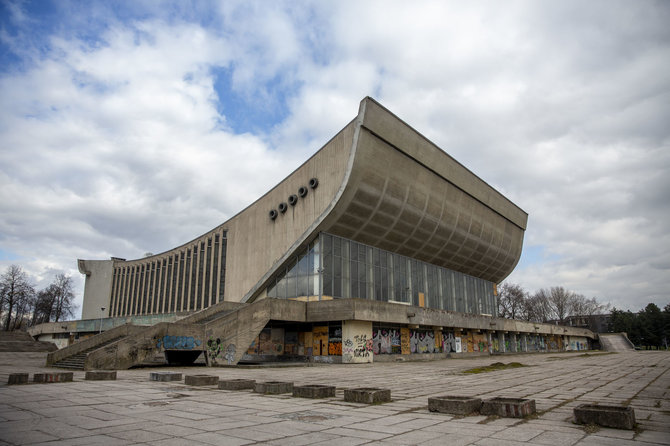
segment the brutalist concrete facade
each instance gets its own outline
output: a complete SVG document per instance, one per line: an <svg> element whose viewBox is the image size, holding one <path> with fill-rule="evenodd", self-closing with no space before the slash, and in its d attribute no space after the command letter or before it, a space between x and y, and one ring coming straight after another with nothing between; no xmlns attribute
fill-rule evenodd
<svg viewBox="0 0 670 446"><path fill-rule="evenodd" d="M85 341L86 346L67 348L86 353L85 368L127 368L163 351L170 362L188 363L204 351L209 365L233 365L240 361L297 360L350 363L469 354L546 351L587 348L593 334L587 330L496 319L496 286L514 269L521 253L528 214L371 98L363 99L357 116L307 161L257 201L226 222L194 240L162 254L135 260L79 261L79 270L86 275L84 314L94 319L103 306L113 318L141 315L177 315L178 321L162 322L138 330L119 327ZM60 351L50 357L52 365L64 360L69 353Z"/></svg>

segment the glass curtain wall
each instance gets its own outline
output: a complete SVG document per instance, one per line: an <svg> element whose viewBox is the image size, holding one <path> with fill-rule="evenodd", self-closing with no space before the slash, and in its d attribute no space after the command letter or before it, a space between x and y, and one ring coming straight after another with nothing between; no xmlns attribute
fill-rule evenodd
<svg viewBox="0 0 670 446"><path fill-rule="evenodd" d="M314 300L337 298L358 298L391 302L399 302L419 306L422 294L425 307L477 314L495 314L496 303L491 282L366 245L322 232L310 245L289 262L288 266L282 269L267 289L268 297Z"/></svg>

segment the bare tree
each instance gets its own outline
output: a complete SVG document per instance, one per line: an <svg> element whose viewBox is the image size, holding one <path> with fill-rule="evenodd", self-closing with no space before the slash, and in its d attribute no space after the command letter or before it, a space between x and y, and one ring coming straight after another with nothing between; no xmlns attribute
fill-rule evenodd
<svg viewBox="0 0 670 446"><path fill-rule="evenodd" d="M525 303L527 296L525 290L520 285L512 283L505 282L499 287L498 298L498 315L501 317L513 319L526 319L526 303Z"/></svg>
<svg viewBox="0 0 670 446"><path fill-rule="evenodd" d="M544 322L550 319L549 318L550 310L548 300L548 293L544 290L540 290L528 296L525 302L525 320L536 322Z"/></svg>
<svg viewBox="0 0 670 446"><path fill-rule="evenodd" d="M559 325L564 325L568 317L573 314L573 310L577 296L574 292L568 290L559 286L548 289L542 289L539 291L546 299L549 311L549 319L557 321Z"/></svg>
<svg viewBox="0 0 670 446"><path fill-rule="evenodd" d="M27 276L19 266L11 264L0 278L0 309L4 316L4 330L8 331L20 327L23 321L24 316L29 312L32 299L35 293L33 286L29 282Z"/></svg>
<svg viewBox="0 0 670 446"><path fill-rule="evenodd" d="M51 319L56 322L74 316L74 313L77 307L74 303L74 295L71 277L61 273L57 275L53 283L49 285L48 290L53 296L53 304L52 308Z"/></svg>

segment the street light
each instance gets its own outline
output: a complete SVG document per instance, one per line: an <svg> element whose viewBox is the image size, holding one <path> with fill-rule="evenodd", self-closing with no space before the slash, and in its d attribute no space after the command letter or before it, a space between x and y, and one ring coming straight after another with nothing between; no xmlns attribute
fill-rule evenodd
<svg viewBox="0 0 670 446"><path fill-rule="evenodd" d="M105 309L105 307L101 307L100 325L99 328L99 335L102 331L102 321Z"/></svg>

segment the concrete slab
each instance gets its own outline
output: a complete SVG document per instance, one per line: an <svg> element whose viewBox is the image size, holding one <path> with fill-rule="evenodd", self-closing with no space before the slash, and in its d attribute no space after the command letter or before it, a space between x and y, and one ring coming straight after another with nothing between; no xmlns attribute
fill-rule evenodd
<svg viewBox="0 0 670 446"><path fill-rule="evenodd" d="M574 408L574 413L575 421L580 424L595 424L601 426L622 429L632 430L635 426L635 413L633 408L629 406L614 406L591 404L583 404Z"/></svg>
<svg viewBox="0 0 670 446"><path fill-rule="evenodd" d="M195 375L185 375L185 384L192 386L205 386L218 385L219 380L218 376L214 375L199 374Z"/></svg>
<svg viewBox="0 0 670 446"><path fill-rule="evenodd" d="M666 352L641 352L583 356L579 353L520 355L516 360L532 367L472 375L461 374L462 370L490 364L491 358L408 363L376 363L351 366L338 364L270 369L218 368L206 369L207 373L224 380L241 379L303 383L320 382L343 388L376 387L391 390L394 400L381 406L343 401L343 390L336 391L336 398L318 399L293 398L286 394L267 396L251 392L223 392L214 387L186 387L183 382L147 381L147 374L161 370L142 368L118 371L118 381L84 381L84 372L74 372L75 382L52 386L10 386L6 384L10 373L49 373L57 370L44 367L44 353L0 354L0 444L149 444L185 444L194 446L218 440L220 444L312 444L323 442L334 444L405 444L421 441L422 445L518 445L576 446L599 445L649 446L668 443L667 403L670 384L670 355ZM449 393L449 389L458 389L465 396L485 399L502 396L535 399L545 412L536 418L512 419L477 416L459 417L429 411L425 403L429 397ZM587 433L572 421L572 410L581 404L591 404L605 396L615 405L622 405L632 395L629 405L634 408L641 432L603 428L594 433ZM203 368L170 368L171 372L197 375ZM627 396L617 399L618 391Z"/></svg>
<svg viewBox="0 0 670 446"><path fill-rule="evenodd" d="M254 389L255 384L255 380L251 379L247 379L239 378L241 379L236 379L220 380L218 384L218 388L222 390L239 390Z"/></svg>
<svg viewBox="0 0 670 446"><path fill-rule="evenodd" d="M178 381L182 381L182 373L176 372L161 371L159 372L150 372L150 380L153 381L165 382Z"/></svg>
<svg viewBox="0 0 670 446"><path fill-rule="evenodd" d="M326 398L335 396L336 388L335 386L321 385L305 385L301 386L294 386L293 391L293 397L310 398Z"/></svg>
<svg viewBox="0 0 670 446"><path fill-rule="evenodd" d="M108 371L104 370L102 371L86 371L85 380L99 381L102 380L116 380L117 376L117 371Z"/></svg>
<svg viewBox="0 0 670 446"><path fill-rule="evenodd" d="M391 389L386 389L370 387L371 388L363 388L345 389L344 394L344 401L351 402L369 404L377 404L391 401Z"/></svg>

